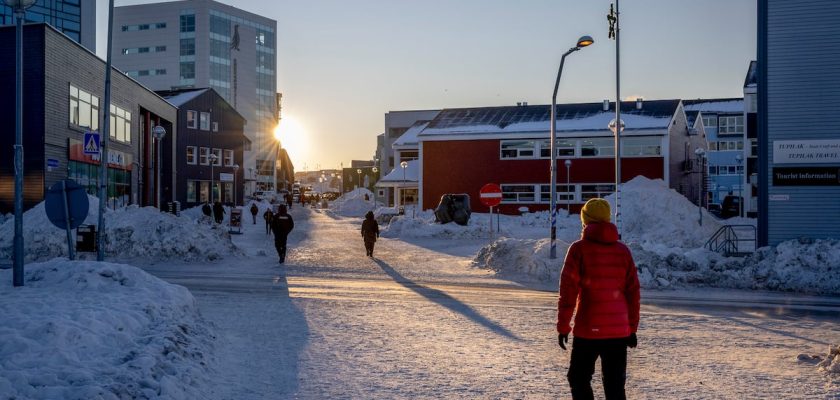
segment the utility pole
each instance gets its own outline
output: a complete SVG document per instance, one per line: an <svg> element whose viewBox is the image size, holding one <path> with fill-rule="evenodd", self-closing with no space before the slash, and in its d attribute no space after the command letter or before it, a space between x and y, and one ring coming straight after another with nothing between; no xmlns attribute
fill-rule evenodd
<svg viewBox="0 0 840 400"><path fill-rule="evenodd" d="M610 7L610 12L607 16L609 24L609 37L615 40L616 44L616 101L615 134L615 215L615 221L620 237L621 233L620 191L621 175L621 155L620 138L623 125L621 119L620 74L620 23L619 0L615 0L615 8Z"/></svg>

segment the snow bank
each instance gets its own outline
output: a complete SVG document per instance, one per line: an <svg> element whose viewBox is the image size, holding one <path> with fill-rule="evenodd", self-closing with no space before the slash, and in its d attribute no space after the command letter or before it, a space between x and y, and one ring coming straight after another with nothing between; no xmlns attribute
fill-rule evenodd
<svg viewBox="0 0 840 400"><path fill-rule="evenodd" d="M107 255L119 257L141 257L154 259L203 260L217 259L239 252L231 241L225 225L216 226L204 220L196 220L187 216L178 217L168 213L163 213L152 207L131 206L115 210L106 209L105 249ZM40 261L57 257L68 257L66 233L49 222L44 209L44 201L24 213L24 241L27 261ZM14 219L9 219L0 226L0 259L13 257ZM98 198L89 195L90 207L85 224L98 224Z"/></svg>
<svg viewBox="0 0 840 400"><path fill-rule="evenodd" d="M392 217L388 225L381 228L381 236L389 238L450 238L465 239L486 238L490 237L489 226L486 219L476 218L477 214L473 214L467 226L462 226L454 223L442 224L436 223L433 212L428 211L418 212L413 216L409 213L405 215ZM500 235L509 235L510 231L503 227Z"/></svg>
<svg viewBox="0 0 840 400"><path fill-rule="evenodd" d="M0 392L4 398L49 399L95 399L156 398L179 399L207 398L210 393L202 393L200 388L206 386L212 348L213 333L200 315L192 295L184 287L168 284L130 265L55 259L48 262L27 265L24 287L12 288L11 271L0 271L0 315L4 316L0 329Z"/></svg>
<svg viewBox="0 0 840 400"><path fill-rule="evenodd" d="M370 190L363 188L357 188L350 192L345 193L335 200L330 203L330 210L338 215L350 217L363 217L368 211L372 211L375 207L374 198L374 194ZM367 195L367 200L364 199Z"/></svg>
<svg viewBox="0 0 840 400"><path fill-rule="evenodd" d="M827 355L813 355L802 353L797 356L797 362L811 364L816 366L818 370L826 373L835 378L835 379L840 378L840 345L829 346Z"/></svg>
<svg viewBox="0 0 840 400"><path fill-rule="evenodd" d="M533 240L525 239L500 238L489 245L482 248L474 258L474 265L484 267L505 275L526 275L543 282L559 282L559 272L562 266L563 258L570 244L562 241L556 241L558 258L553 260L549 258L550 246L550 239Z"/></svg>

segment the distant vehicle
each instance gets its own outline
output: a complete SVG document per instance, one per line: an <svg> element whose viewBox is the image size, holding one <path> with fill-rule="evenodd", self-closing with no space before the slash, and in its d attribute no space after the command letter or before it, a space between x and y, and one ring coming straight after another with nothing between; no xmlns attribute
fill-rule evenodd
<svg viewBox="0 0 840 400"><path fill-rule="evenodd" d="M740 196L729 195L724 197L721 206L721 217L725 219L737 216L739 216L742 199Z"/></svg>
<svg viewBox="0 0 840 400"><path fill-rule="evenodd" d="M722 209L721 204L716 203L712 203L708 205L708 212L713 215L720 218L722 213Z"/></svg>
<svg viewBox="0 0 840 400"><path fill-rule="evenodd" d="M269 201L276 200L277 197L277 193L273 191L257 191L252 194L252 198L259 201Z"/></svg>

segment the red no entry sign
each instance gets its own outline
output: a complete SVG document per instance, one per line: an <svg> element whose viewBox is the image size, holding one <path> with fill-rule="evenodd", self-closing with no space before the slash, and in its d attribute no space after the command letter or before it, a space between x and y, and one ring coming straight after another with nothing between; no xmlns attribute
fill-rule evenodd
<svg viewBox="0 0 840 400"><path fill-rule="evenodd" d="M488 183L480 189L479 197L482 204L489 207L493 207L497 206L501 203L502 199L502 191L499 185L492 183Z"/></svg>

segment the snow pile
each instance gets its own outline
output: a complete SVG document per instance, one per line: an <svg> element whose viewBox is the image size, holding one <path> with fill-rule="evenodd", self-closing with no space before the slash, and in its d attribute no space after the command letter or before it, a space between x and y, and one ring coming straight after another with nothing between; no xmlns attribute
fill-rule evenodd
<svg viewBox="0 0 840 400"><path fill-rule="evenodd" d="M501 238L482 248L473 260L474 265L490 269L506 275L512 274L529 276L544 282L558 282L564 256L570 244L562 241L556 241L558 258L553 260L549 259L550 247L550 239L544 239L536 240L524 239Z"/></svg>
<svg viewBox="0 0 840 400"><path fill-rule="evenodd" d="M191 399L209 397L199 389L206 386L214 335L199 313L193 297L186 288L166 283L130 265L55 259L44 263L27 265L24 287L12 288L11 271L0 271L0 315L4 316L0 329L0 391L4 398L49 399L110 399L143 398Z"/></svg>
<svg viewBox="0 0 840 400"><path fill-rule="evenodd" d="M703 210L703 225L699 224L698 207L682 195L671 189L661 180L652 180L642 176L637 177L621 185L621 225L622 237L625 242L654 243L658 245L676 248L693 248L702 247L705 243L722 225L710 214ZM615 194L606 197L614 211L615 203Z"/></svg>
<svg viewBox="0 0 840 400"><path fill-rule="evenodd" d="M105 249L107 255L119 257L140 257L158 259L199 260L211 260L238 253L237 249L230 240L226 225L216 226L205 221L198 221L186 216L178 217L168 213L163 213L151 207L130 206L116 210L106 209ZM67 244L67 236L64 230L56 228L47 218L43 201L36 206L24 213L24 241L27 261L39 261L68 255ZM11 219L0 225L0 259L13 257L14 220ZM98 225L98 199L89 195L90 207L85 223Z"/></svg>
<svg viewBox="0 0 840 400"><path fill-rule="evenodd" d="M11 213L9 214L4 214L0 213L0 225L4 224L7 220L13 220L14 216L15 215Z"/></svg>
<svg viewBox="0 0 840 400"><path fill-rule="evenodd" d="M467 239L486 238L490 237L489 226L486 219L477 218L475 213L470 219L468 225L464 226L453 223L444 224L436 223L433 212L428 211L418 212L413 217L409 214L393 217L387 226L381 228L381 236L389 238L448 238ZM510 236L510 232L503 227L500 235Z"/></svg>
<svg viewBox="0 0 840 400"><path fill-rule="evenodd" d="M828 354L824 356L820 355L813 355L802 353L797 356L797 361L800 363L805 363L817 366L819 370L834 376L840 377L840 345L829 346Z"/></svg>
<svg viewBox="0 0 840 400"><path fill-rule="evenodd" d="M342 216L353 217L363 217L368 211L372 211L375 207L373 192L365 188L357 188L350 192L344 194L335 200L330 205L330 209L334 212Z"/></svg>

